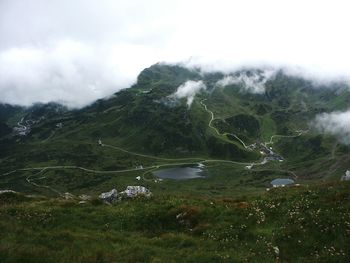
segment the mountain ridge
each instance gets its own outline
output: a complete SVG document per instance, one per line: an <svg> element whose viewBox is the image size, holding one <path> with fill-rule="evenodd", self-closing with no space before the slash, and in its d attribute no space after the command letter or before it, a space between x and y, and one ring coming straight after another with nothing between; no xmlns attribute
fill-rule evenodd
<svg viewBox="0 0 350 263"><path fill-rule="evenodd" d="M193 158L234 161L249 164L264 162L265 158L270 158L265 165L267 170L293 172L303 179L323 177L317 163L322 162L330 167L332 151L339 159L337 167L330 176L335 179L346 167L346 157L348 146L336 143L336 138L321 134L308 125L319 113L346 109L350 96L349 90L340 85L315 87L311 81L286 75L281 71L277 71L272 78L266 79L263 70L243 70L230 74L201 72L197 69L189 69L179 66L156 64L142 71L138 77L138 81L130 88L120 91L108 98L99 100L83 109L70 110L56 104L38 105L23 112L11 115L13 127L29 123L29 132L24 136L15 133L9 134L7 130L0 140L2 151L2 172L33 166L75 165L98 170L122 170L141 164L151 166L157 164L150 160L139 160L137 156L99 148L99 138L105 144L136 153L165 158ZM180 86L189 81L203 81L206 88L193 95L194 99L191 105L187 105L186 96L178 99L175 95ZM250 89L248 85L257 85L264 88L263 92ZM231 77L230 83L219 85L226 76ZM267 142L273 148L272 155L266 147ZM113 155L122 157L113 161ZM284 161L275 163L280 158ZM11 122L6 122L8 128ZM8 182L4 185L12 185Z"/></svg>

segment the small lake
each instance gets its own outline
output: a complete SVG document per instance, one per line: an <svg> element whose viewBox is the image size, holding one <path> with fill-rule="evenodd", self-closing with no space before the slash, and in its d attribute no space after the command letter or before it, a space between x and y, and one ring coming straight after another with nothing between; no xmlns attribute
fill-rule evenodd
<svg viewBox="0 0 350 263"><path fill-rule="evenodd" d="M274 186L280 186L285 185L294 184L294 180L290 179L276 178L278 179L275 179L270 183Z"/></svg>
<svg viewBox="0 0 350 263"><path fill-rule="evenodd" d="M204 176L204 172L202 169L193 167L178 167L174 168L164 169L153 172L154 175L159 178L164 179L185 180L199 178L203 178Z"/></svg>

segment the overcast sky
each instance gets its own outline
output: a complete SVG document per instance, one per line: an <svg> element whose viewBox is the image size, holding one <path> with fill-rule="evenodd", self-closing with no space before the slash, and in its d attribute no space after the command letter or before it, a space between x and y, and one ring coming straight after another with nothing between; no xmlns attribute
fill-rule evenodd
<svg viewBox="0 0 350 263"><path fill-rule="evenodd" d="M349 32L350 18L350 5L348 0L239 0L215 1L117 0L0 0L0 102L29 105L35 102L57 101L73 107L80 107L132 84L141 70L159 61L172 62L184 61L190 64L198 64L207 69L231 70L244 65L269 65L298 67L308 74L312 74L322 78L326 78L342 76L350 79L350 36Z"/></svg>

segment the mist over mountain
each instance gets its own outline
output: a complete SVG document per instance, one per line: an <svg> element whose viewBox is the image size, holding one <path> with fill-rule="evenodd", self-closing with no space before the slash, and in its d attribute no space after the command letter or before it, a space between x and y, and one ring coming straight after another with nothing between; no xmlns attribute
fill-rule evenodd
<svg viewBox="0 0 350 263"><path fill-rule="evenodd" d="M0 263L33 262L37 263L170 262L196 263L267 262L350 262L350 70L349 0L234 0L180 0L174 1L146 0L121 1L105 0L0 0Z"/></svg>
<svg viewBox="0 0 350 263"><path fill-rule="evenodd" d="M318 84L314 81L286 74L281 70L267 73L266 69L247 68L231 72L205 72L199 69L161 63L141 70L134 85L79 109L71 109L56 103L42 104L26 107L0 105L0 190L0 221L7 226L1 238L20 247L23 254L8 252L3 258L26 258L28 253L39 262L43 253L49 255L53 262L59 262L64 257L74 258L73 263L85 258L73 249L64 253L51 247L53 243L67 248L67 231L71 232L69 242L81 247L85 255L117 259L122 262L135 262L135 249L140 252L136 259L144 260L150 248L156 249L155 255L168 263L169 251L181 262L215 262L222 257L216 257L212 249L222 242L212 238L213 232L223 237L225 257L244 260L250 252L261 253L264 262L276 262L276 252L267 250L271 245L257 246L257 241L261 236L275 243L284 259L303 257L313 261L310 251L321 250L331 242L335 248L344 251L339 257L347 258L347 222L343 222L343 217L348 214L349 191L346 174L349 163L348 128L346 124L350 94L349 87L340 83ZM184 257L182 253L188 249L173 244L173 236L176 242L192 242L198 252ZM51 246L40 249L40 254L26 247L42 239ZM88 238L102 235L107 241L91 241L81 244L81 236ZM311 245L298 247L298 253L289 245L302 239ZM128 243L122 254L115 252L122 246L118 240ZM315 223L320 224L323 231L330 231L331 235L321 235ZM168 249L154 245L155 235ZM27 231L13 234L13 226L22 227ZM338 225L329 229L325 222L339 221ZM111 237L119 238L110 250ZM290 221L296 210L301 216ZM227 240L227 228L234 233ZM102 253L97 247L102 242L104 248ZM140 243L147 248L140 250ZM293 238L284 239L292 233ZM241 256L237 251L245 251ZM346 241L339 241L339 236Z"/></svg>
<svg viewBox="0 0 350 263"><path fill-rule="evenodd" d="M108 0L96 1L53 1L49 4L42 0L36 0L28 2L17 0L5 0L0 2L0 82L1 102L28 106L38 102L42 103L57 102L73 108L79 108L87 105L100 98L111 95L121 89L130 87L134 83L139 72L144 68L161 61L168 63L183 63L190 67L199 67L208 72L218 71L232 72L242 67L264 68L268 66L275 68L285 68L288 73L323 81L338 79L349 81L350 59L348 49L350 39L345 32L350 21L346 13L348 2L342 1L333 4L328 1L290 1L282 4L274 0L262 1L221 1L214 3L207 1L178 1L170 4L159 0L124 2L115 3Z"/></svg>
<svg viewBox="0 0 350 263"><path fill-rule="evenodd" d="M270 67L254 68L243 67L234 71L206 71L202 68L189 66L182 63L174 64L158 63L144 70L140 73L134 86L126 87L128 88L140 85L152 85L156 78L162 79L165 75L163 69L169 69L170 75L176 74L176 69L187 73L171 84L178 86L173 88L173 93L167 95L159 100L166 104L175 106L179 105L181 99L185 99L189 110L195 97L203 93L209 94L213 93L216 89L220 90L227 87L236 89L240 94L254 94L267 96L269 93L269 84L276 82L282 76L300 81L301 86L295 86L291 87L286 83L279 87L281 93L277 96L282 96L279 100L283 100L282 94L294 87L296 91L301 88L308 89L307 93L320 90L327 90L336 96L346 92L350 91L349 84L342 79L327 80L315 79L310 76L306 77L287 68L274 68ZM349 99L346 98L346 103L341 109L333 112L321 112L308 121L307 125L324 134L330 134L335 136L345 144L349 144L349 138L350 134L347 128L350 122L348 110L348 106ZM60 101L51 102L47 105L57 105L58 108L65 107L60 105L67 105L67 102ZM299 101L298 110L303 110L305 106L304 98ZM208 82L208 76L213 76L214 81ZM14 107L5 104L4 108L12 109ZM102 99L107 101L114 95L111 95ZM40 103L28 109L40 107ZM95 105L96 100L92 100L91 105ZM80 106L84 112L84 107L85 103ZM26 109L17 106L17 109ZM155 69L161 69L158 73ZM47 111L43 107L43 112ZM68 104L71 108L73 106ZM166 88L161 86L160 88Z"/></svg>

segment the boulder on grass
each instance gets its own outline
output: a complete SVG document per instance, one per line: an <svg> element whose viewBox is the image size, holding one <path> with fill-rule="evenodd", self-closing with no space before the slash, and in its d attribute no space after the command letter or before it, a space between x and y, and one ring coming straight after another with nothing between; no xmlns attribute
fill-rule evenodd
<svg viewBox="0 0 350 263"><path fill-rule="evenodd" d="M116 189L112 189L111 191L103 193L101 193L99 197L103 201L107 203L113 203L117 201L118 201L118 193Z"/></svg>
<svg viewBox="0 0 350 263"><path fill-rule="evenodd" d="M140 196L150 197L152 194L148 189L142 186L127 186L126 190L120 193L125 197L132 198Z"/></svg>

